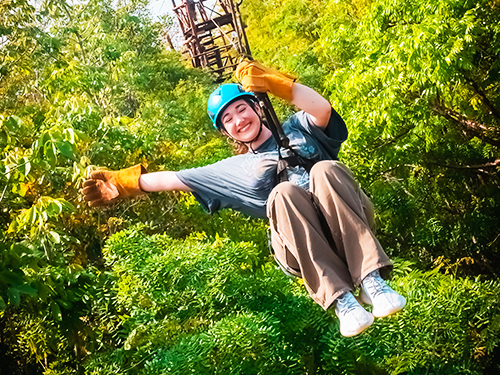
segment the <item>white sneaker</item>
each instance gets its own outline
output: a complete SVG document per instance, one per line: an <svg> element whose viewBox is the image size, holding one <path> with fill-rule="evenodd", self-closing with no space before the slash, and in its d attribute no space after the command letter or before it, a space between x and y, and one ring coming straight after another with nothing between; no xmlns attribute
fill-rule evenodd
<svg viewBox="0 0 500 375"><path fill-rule="evenodd" d="M372 314L364 309L358 302L351 292L348 292L336 300L335 312L339 319L340 323L340 332L343 336L348 337L354 336L360 333L370 326L373 322L374 318Z"/></svg>
<svg viewBox="0 0 500 375"><path fill-rule="evenodd" d="M402 310L406 303L406 298L400 295L391 288L380 276L378 270L372 272L362 280L362 289L359 296L362 302L373 306L372 314L376 317L385 317Z"/></svg>

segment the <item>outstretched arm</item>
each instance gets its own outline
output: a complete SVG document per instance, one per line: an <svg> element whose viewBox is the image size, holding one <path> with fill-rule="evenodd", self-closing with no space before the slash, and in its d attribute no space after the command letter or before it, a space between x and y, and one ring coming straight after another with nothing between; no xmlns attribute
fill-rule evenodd
<svg viewBox="0 0 500 375"><path fill-rule="evenodd" d="M84 200L88 202L89 206L93 207L109 205L120 199L136 197L149 192L168 191L172 190L191 191L191 189L179 180L175 172L169 171L151 173L147 173L146 169L140 165L117 171L93 171L89 178L84 182L82 192Z"/></svg>
<svg viewBox="0 0 500 375"><path fill-rule="evenodd" d="M184 191L188 192L193 190L186 185L177 177L176 172L170 171L161 171L159 172L149 173L141 175L139 179L139 185L142 190L146 192L173 191L172 190Z"/></svg>

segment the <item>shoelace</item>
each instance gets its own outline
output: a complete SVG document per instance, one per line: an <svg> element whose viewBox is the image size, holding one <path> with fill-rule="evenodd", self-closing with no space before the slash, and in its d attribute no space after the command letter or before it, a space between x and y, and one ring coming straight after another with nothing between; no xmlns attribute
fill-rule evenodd
<svg viewBox="0 0 500 375"><path fill-rule="evenodd" d="M359 304L351 292L347 293L342 297L337 300L337 307L339 311L340 314L345 315L354 310L359 306Z"/></svg>
<svg viewBox="0 0 500 375"><path fill-rule="evenodd" d="M375 275L369 274L363 281L363 286L367 294L372 298L384 293L388 293L392 292L392 290L379 275Z"/></svg>

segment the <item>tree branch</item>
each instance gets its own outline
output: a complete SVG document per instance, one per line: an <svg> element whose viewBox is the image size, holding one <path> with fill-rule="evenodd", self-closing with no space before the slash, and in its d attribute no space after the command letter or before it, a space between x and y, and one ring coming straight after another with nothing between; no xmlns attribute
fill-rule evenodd
<svg viewBox="0 0 500 375"><path fill-rule="evenodd" d="M414 129L414 126L410 127L411 128L406 129L399 134L392 138L374 147L374 150L376 150L391 144L396 142L400 139L404 137Z"/></svg>
<svg viewBox="0 0 500 375"><path fill-rule="evenodd" d="M488 109L494 117L498 120L500 120L500 112L490 101L483 90L479 87L479 85L465 74L465 72L461 72L471 87L473 88L474 92L480 96L483 102Z"/></svg>
<svg viewBox="0 0 500 375"><path fill-rule="evenodd" d="M87 62L86 53L83 46L83 42L79 33L76 29L76 27L73 31L77 39L77 43L79 46L81 50L83 63L86 64ZM61 1L60 4L61 7L66 14L71 23L72 22L74 21L72 16L70 12L69 11L68 6L65 1Z"/></svg>
<svg viewBox="0 0 500 375"><path fill-rule="evenodd" d="M492 162L476 165L452 165L436 162L430 162L430 164L434 164L443 167L453 169L479 170L479 171L490 174L491 172L486 171L483 169L492 168L500 168L500 159L497 159Z"/></svg>
<svg viewBox="0 0 500 375"><path fill-rule="evenodd" d="M459 126L464 132L466 134L474 136L489 144L500 147L500 135L496 130L469 118L447 107L440 102L438 98L434 105L431 106L431 109L451 122Z"/></svg>

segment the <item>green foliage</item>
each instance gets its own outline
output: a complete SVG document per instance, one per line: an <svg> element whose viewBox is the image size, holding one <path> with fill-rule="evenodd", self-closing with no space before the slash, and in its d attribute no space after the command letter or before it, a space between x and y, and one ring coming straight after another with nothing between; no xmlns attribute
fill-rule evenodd
<svg viewBox="0 0 500 375"><path fill-rule="evenodd" d="M379 238L391 255L415 259L424 271L410 271L406 262L399 262L393 285L410 299L408 306L400 315L377 321L368 333L350 340L339 336L336 317L313 304L299 281L286 278L267 254L266 223L229 210L208 218L189 193L156 194L102 210L89 210L78 194L84 177L97 166L118 169L141 163L151 171L198 167L232 155L229 145L213 131L205 112L205 101L215 84L206 73L188 68L177 53L164 51L159 37L173 20L152 21L146 11L147 1L69 3L63 0L46 1L34 7L24 0L0 3L0 348L1 374L235 373L322 373L326 374L407 373L498 373L499 285L478 274L497 275L499 260L499 182L498 177L499 115L498 76L499 6L494 1L365 1L245 0L241 6L254 57L276 67L296 73L300 81L323 92L347 121L351 133L341 158L352 167L378 207ZM277 101L278 114L285 118L292 109Z"/></svg>
<svg viewBox="0 0 500 375"><path fill-rule="evenodd" d="M441 273L438 269L427 271L415 270L413 264L403 261L397 263L392 286L408 298L408 306L396 316L377 320L367 333L355 338L345 338L340 335L334 314L324 311L312 302L301 282L287 277L255 243L230 240L226 238L208 238L202 233L194 234L182 241L163 235L149 235L147 227L133 227L114 235L108 240L104 253L105 260L115 278L107 310L102 311L101 295L95 296L98 312L105 321L114 316L108 331L100 334L113 338L114 349L101 350L86 362L87 371L92 374L128 373L169 374L261 374L276 373L299 374L310 372L321 374L409 373L416 374L424 372L457 374L468 373L475 374L498 371L498 353L500 326L500 283L491 281L458 277Z"/></svg>
<svg viewBox="0 0 500 375"><path fill-rule="evenodd" d="M48 1L35 8L22 0L1 3L0 30L0 228L0 299L1 359L10 373L41 372L52 374L83 370L78 364L98 344L94 331L99 325L89 314L89 296L98 285L109 287L112 279L102 270L101 245L107 235L135 221L142 221L178 236L185 236L194 228L201 212L194 214L184 205L176 205L174 196L154 195L148 200L103 211L89 210L78 193L84 178L96 165L116 169L143 162L152 171L159 169L177 169L215 161L230 154L230 147L213 132L204 112L204 101L213 86L210 76L186 67L176 52L165 52L158 36L169 23L152 22L145 13L146 3L132 2L115 9L106 0L72 5L63 1Z"/></svg>
<svg viewBox="0 0 500 375"><path fill-rule="evenodd" d="M254 58L265 61L270 65L277 67L284 71L301 73L297 76L299 81L316 89L320 89L326 69L324 65L318 63L318 55L311 47L318 38L319 28L318 21L324 9L324 2L319 1L287 0L273 0L269 1L244 1L241 7L244 21L247 25L246 31L249 37L250 45Z"/></svg>
<svg viewBox="0 0 500 375"><path fill-rule="evenodd" d="M356 38L356 54L349 57L346 64L328 75L332 101L340 108L353 129L344 156L349 165L358 166L358 174L370 187L384 218L403 213L411 219L400 223L383 219L381 229L395 245L387 244L395 248L402 246L416 257L432 263L441 253L454 260L467 255L475 260L476 271L482 268L492 272L499 260L494 223L498 221L499 183L497 171L499 120L495 108L498 98L493 70L499 62L498 50L486 40L497 40L498 7L486 2L463 3L442 1L431 4L401 2L373 2L369 14L349 30L349 39ZM329 49L335 57L339 45L334 41ZM391 191L398 191L396 200L391 199Z"/></svg>
<svg viewBox="0 0 500 375"><path fill-rule="evenodd" d="M309 342L309 331L321 328L325 323L317 325L318 317L308 317L299 312L289 322L296 321L296 329L287 328L278 332L272 324L280 326L294 309L303 306L311 307L312 303L303 293L293 288L286 290L291 281L267 261L262 249L253 242L235 242L218 237L214 241L201 234L194 234L183 242L164 235L149 236L138 228L133 228L116 234L108 241L104 256L118 279L115 283L113 305L119 315L123 314L124 321L119 320L120 334L119 347L113 355L113 364L104 366L110 353L106 352L91 368L96 367L91 373L99 373L99 367L105 372L120 362L127 368L133 364L149 373L164 373L167 365L175 373L204 371L209 374L212 370L221 373L242 370L266 373L278 371L301 360L301 355L294 354L294 350L305 351ZM249 359L243 364L239 363L246 355ZM266 365L266 359L276 361ZM314 306L313 311L319 312L319 308ZM117 362L115 355L123 358Z"/></svg>
<svg viewBox="0 0 500 375"><path fill-rule="evenodd" d="M489 357L494 351L490 344L496 346L500 319L497 308L499 303L498 284L490 281L483 282L478 279L462 279L442 274L436 269L428 272L416 271L406 272L395 279L393 284L408 298L409 304L399 316L378 320L371 329L370 333L348 342L329 344L334 352L334 358L341 355L347 349L351 349L374 362L380 364L390 373L441 373L452 374L473 373L478 374L498 371L496 361L490 362ZM477 362L482 362L482 366L477 366Z"/></svg>

